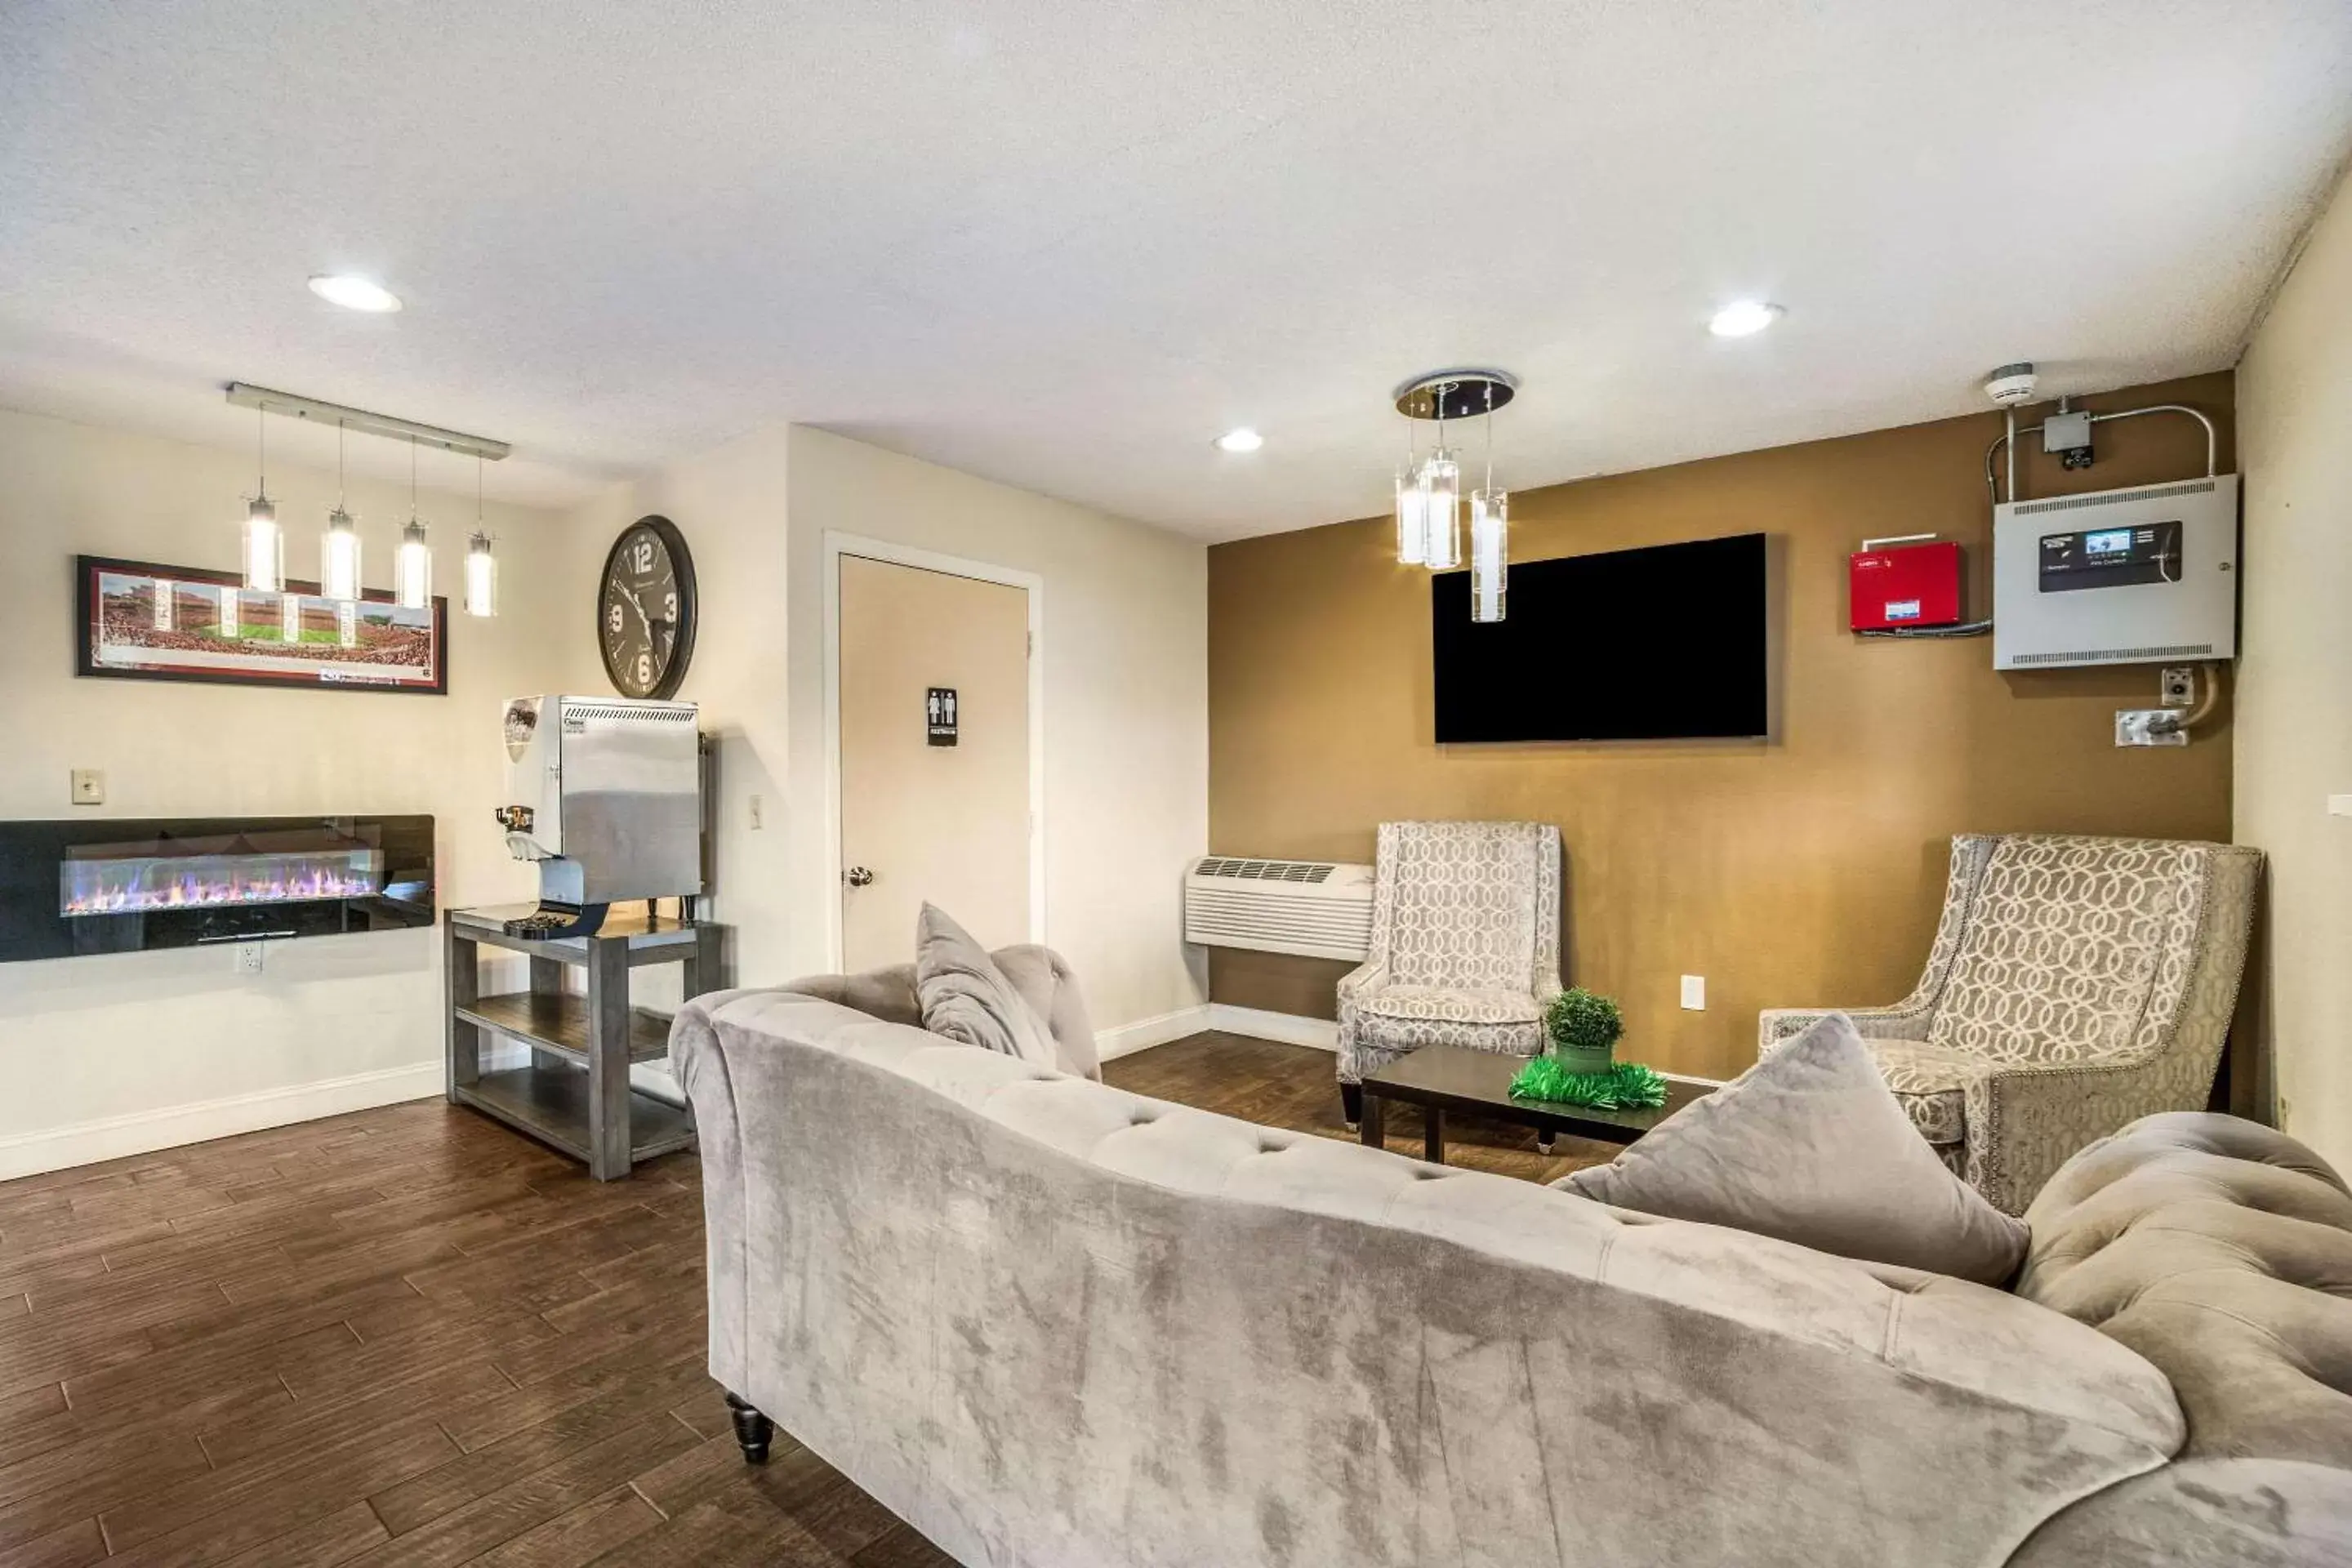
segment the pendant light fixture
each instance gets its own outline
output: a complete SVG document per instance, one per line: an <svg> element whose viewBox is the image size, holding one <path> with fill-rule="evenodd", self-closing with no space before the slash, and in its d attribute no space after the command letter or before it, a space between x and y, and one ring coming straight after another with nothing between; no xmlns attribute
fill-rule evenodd
<svg viewBox="0 0 2352 1568"><path fill-rule="evenodd" d="M411 437L411 516L404 526L394 561L395 600L403 608L429 609L431 601L432 563L425 526L417 516L416 441Z"/></svg>
<svg viewBox="0 0 2352 1568"><path fill-rule="evenodd" d="M257 410L257 491L248 502L244 526L242 554L246 589L258 593L280 593L284 583L284 541L274 501L268 497L266 486L266 410Z"/></svg>
<svg viewBox="0 0 2352 1568"><path fill-rule="evenodd" d="M476 528L470 536L465 571L465 609L472 616L488 617L497 615L497 566L491 538L485 529L482 517L482 460L478 455L478 488Z"/></svg>
<svg viewBox="0 0 2352 1568"><path fill-rule="evenodd" d="M466 563L466 608L476 616L496 614L496 568L490 538L482 526L482 463L505 459L512 448L503 441L244 383L231 382L226 388L227 401L236 405L322 425L331 420L337 427L338 500L329 514L321 548L319 596L353 606L364 596L361 542L354 517L347 510L345 446L349 431L408 441L411 450L411 510L394 558L394 597L401 606L421 610L432 605L432 568L427 527L417 514L419 447L429 446L477 458L477 520ZM274 569L278 588L283 586L282 533L267 539L258 525L265 521L276 531L276 507L264 494L249 503L246 540L247 587L259 587L257 574L264 565Z"/></svg>
<svg viewBox="0 0 2352 1568"><path fill-rule="evenodd" d="M344 506L346 488L344 447L345 426L338 420L338 503L330 512L321 549L320 590L322 597L343 603L356 602L362 595L362 548L354 520Z"/></svg>
<svg viewBox="0 0 2352 1568"><path fill-rule="evenodd" d="M1416 445L1409 446L1407 467L1397 476L1396 504L1400 563L1448 571L1462 566L1460 453L1445 444L1445 422L1476 416L1486 420L1486 457L1485 483L1470 497L1474 620L1492 621L1503 619L1503 584L1507 563L1507 495L1494 485L1491 415L1512 400L1517 383L1509 374L1491 369L1461 369L1418 377L1399 386L1392 395L1396 408L1409 419L1435 423L1436 441L1427 458L1419 458Z"/></svg>
<svg viewBox="0 0 2352 1568"><path fill-rule="evenodd" d="M1507 574L1507 542L1508 494L1494 486L1492 420L1490 412L1484 419L1486 441L1485 481L1471 498L1472 620L1485 624L1504 620Z"/></svg>

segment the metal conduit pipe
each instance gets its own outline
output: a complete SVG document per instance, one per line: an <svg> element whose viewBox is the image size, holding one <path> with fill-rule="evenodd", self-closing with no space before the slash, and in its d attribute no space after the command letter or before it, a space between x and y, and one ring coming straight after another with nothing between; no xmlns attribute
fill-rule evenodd
<svg viewBox="0 0 2352 1568"><path fill-rule="evenodd" d="M2218 471L2218 431L2212 420L2200 410L2181 405L2163 405L2128 410L2091 414L2090 420L2095 425L2101 422L2165 413L2185 415L2197 420L2204 427L2208 447L2207 479L2214 478ZM2008 429L1989 447L1985 459L1985 479L1993 505L2000 504L2001 495L1996 474L1995 459L2006 447L2009 450L2009 499L2015 500L2015 445L2017 437L2036 433L2043 427L2038 425L2017 430L2012 413Z"/></svg>

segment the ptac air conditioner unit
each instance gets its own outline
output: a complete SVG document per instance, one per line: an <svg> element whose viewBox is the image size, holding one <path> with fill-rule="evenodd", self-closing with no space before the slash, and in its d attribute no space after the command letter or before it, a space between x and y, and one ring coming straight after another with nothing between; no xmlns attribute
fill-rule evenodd
<svg viewBox="0 0 2352 1568"><path fill-rule="evenodd" d="M1373 897L1373 868L1368 865L1208 856L1195 863L1186 876L1184 892L1184 940L1196 943L1332 959L1362 960L1369 952Z"/></svg>
<svg viewBox="0 0 2352 1568"><path fill-rule="evenodd" d="M1995 506L1994 654L1997 669L2231 658L2235 654L2239 476L2219 475L2189 480Z"/></svg>

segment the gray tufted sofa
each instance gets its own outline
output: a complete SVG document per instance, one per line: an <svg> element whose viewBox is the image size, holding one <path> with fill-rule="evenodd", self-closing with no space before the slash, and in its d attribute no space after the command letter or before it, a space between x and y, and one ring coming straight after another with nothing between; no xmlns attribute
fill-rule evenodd
<svg viewBox="0 0 2352 1568"><path fill-rule="evenodd" d="M698 998L678 1014L671 1047L699 1124L709 1228L710 1372L746 1404L738 1429L753 1437L765 1414L966 1564L1057 1567L1508 1563L1509 1568L2021 1564L2037 1568L2352 1562L2352 1199L2296 1144L2225 1119L2154 1119L2087 1152L2044 1192L2023 1295L1846 1260L1743 1233L1619 1212L1562 1192L1179 1108L962 1045L802 992L740 991Z"/></svg>

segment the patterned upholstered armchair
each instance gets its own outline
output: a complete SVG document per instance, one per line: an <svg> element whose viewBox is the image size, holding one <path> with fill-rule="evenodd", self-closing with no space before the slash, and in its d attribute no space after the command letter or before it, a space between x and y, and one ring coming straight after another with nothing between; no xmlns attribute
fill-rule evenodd
<svg viewBox="0 0 2352 1568"><path fill-rule="evenodd" d="M1360 1118L1362 1076L1423 1045L1443 1044L1529 1056L1541 1049L1543 1007L1561 988L1559 973L1561 864L1559 836L1555 826L1513 822L1403 822L1381 824L1378 831L1373 920L1368 961L1338 983L1339 1070L1346 1120L1352 1129Z"/></svg>
<svg viewBox="0 0 2352 1568"><path fill-rule="evenodd" d="M1944 911L1924 973L1909 997L1889 1008L1848 1010L1912 1120L1947 1164L2005 1212L2019 1215L2062 1163L2084 1145L2149 1112L2203 1109L2230 1026L2245 953L2262 856L2251 848L2206 843L2040 835L1956 837ZM1773 1009L1761 1015L1760 1050L1767 1051L1822 1016L1822 1010Z"/></svg>

